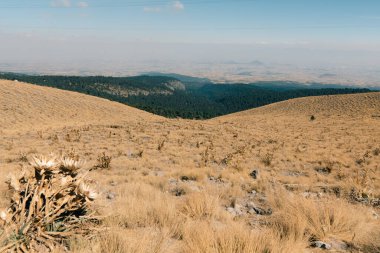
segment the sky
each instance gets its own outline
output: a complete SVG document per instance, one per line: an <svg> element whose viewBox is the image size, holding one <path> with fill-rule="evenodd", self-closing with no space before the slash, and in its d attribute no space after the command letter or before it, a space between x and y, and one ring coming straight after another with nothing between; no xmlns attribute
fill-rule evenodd
<svg viewBox="0 0 380 253"><path fill-rule="evenodd" d="M101 64L107 64L107 68L118 67L126 62L138 62L141 69L146 62L146 71L155 62L190 64L209 62L246 62L258 60L274 64L291 64L301 66L336 68L341 65L370 69L380 64L380 0L181 0L177 1L157 0L0 0L0 66L20 66L27 63L30 68L44 65L49 68L75 66L79 68L86 65L95 66L93 61L102 62L95 69L101 69Z"/></svg>

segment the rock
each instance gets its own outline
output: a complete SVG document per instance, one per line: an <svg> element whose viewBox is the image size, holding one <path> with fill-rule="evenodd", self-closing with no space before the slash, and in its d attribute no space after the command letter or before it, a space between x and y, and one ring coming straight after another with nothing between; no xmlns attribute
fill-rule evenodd
<svg viewBox="0 0 380 253"><path fill-rule="evenodd" d="M311 243L311 246L317 248L325 249L330 250L332 248L331 244L326 243L321 241L315 241Z"/></svg>
<svg viewBox="0 0 380 253"><path fill-rule="evenodd" d="M266 210L263 208L257 206L252 202L248 202L246 205L247 208L249 213L251 214L264 215L270 215L272 214L272 210L270 208Z"/></svg>
<svg viewBox="0 0 380 253"><path fill-rule="evenodd" d="M107 199L112 200L115 198L115 194L111 192L108 192L106 196Z"/></svg>
<svg viewBox="0 0 380 253"><path fill-rule="evenodd" d="M317 193L311 192L303 192L302 195L303 197L308 198L318 198L319 197Z"/></svg>
<svg viewBox="0 0 380 253"><path fill-rule="evenodd" d="M256 207L256 204L255 206L254 202L251 201L247 203L246 206L248 209Z"/></svg>
<svg viewBox="0 0 380 253"><path fill-rule="evenodd" d="M298 153L299 152L305 152L307 149L307 145L305 144L301 144L297 146Z"/></svg>
<svg viewBox="0 0 380 253"><path fill-rule="evenodd" d="M239 216L243 215L243 207L239 204L235 204L234 207L236 214Z"/></svg>
<svg viewBox="0 0 380 253"><path fill-rule="evenodd" d="M189 181L190 180L188 176L182 176L180 177L181 181Z"/></svg>
<svg viewBox="0 0 380 253"><path fill-rule="evenodd" d="M234 207L227 207L227 209L226 210L234 216L242 216L243 214L243 210L242 212L243 207L241 205L237 204L235 204Z"/></svg>
<svg viewBox="0 0 380 253"><path fill-rule="evenodd" d="M314 170L319 173L322 174L327 175L331 173L332 169L331 167L327 166L323 167L316 167Z"/></svg>
<svg viewBox="0 0 380 253"><path fill-rule="evenodd" d="M176 179L170 178L168 181L169 184L172 185L176 185L178 182Z"/></svg>
<svg viewBox="0 0 380 253"><path fill-rule="evenodd" d="M248 197L250 198L254 198L257 194L258 193L254 190L250 191L252 192L248 192Z"/></svg>
<svg viewBox="0 0 380 253"><path fill-rule="evenodd" d="M116 186L117 184L115 181L111 181L110 184L112 186Z"/></svg>
<svg viewBox="0 0 380 253"><path fill-rule="evenodd" d="M260 170L256 169L252 171L249 175L254 179L258 179L259 175L259 171Z"/></svg>
<svg viewBox="0 0 380 253"><path fill-rule="evenodd" d="M156 171L154 174L155 176L162 177L165 175L165 172L161 171Z"/></svg>
<svg viewBox="0 0 380 253"><path fill-rule="evenodd" d="M270 208L266 210L262 208L258 207L254 207L256 208L253 208L256 213L256 214L261 215L270 215L272 214L272 210Z"/></svg>
<svg viewBox="0 0 380 253"><path fill-rule="evenodd" d="M286 176L294 177L307 176L308 174L304 172L301 172L293 170L291 171L286 171L282 173Z"/></svg>
<svg viewBox="0 0 380 253"><path fill-rule="evenodd" d="M218 178L211 176L208 178L211 182L216 183L224 183L223 179L219 177Z"/></svg>
<svg viewBox="0 0 380 253"><path fill-rule="evenodd" d="M232 207L227 207L227 209L226 209L228 212L234 216L237 216L237 214L234 208Z"/></svg>
<svg viewBox="0 0 380 253"><path fill-rule="evenodd" d="M373 218L377 220L378 218L379 220L379 215L374 211L372 211L372 214Z"/></svg>
<svg viewBox="0 0 380 253"><path fill-rule="evenodd" d="M190 184L189 183L188 188L190 188L191 191L196 192L200 192L202 188L199 186L195 184Z"/></svg>
<svg viewBox="0 0 380 253"><path fill-rule="evenodd" d="M332 241L328 243L330 243L332 248L336 250L342 251L346 251L349 247L345 242L338 240L332 240Z"/></svg>

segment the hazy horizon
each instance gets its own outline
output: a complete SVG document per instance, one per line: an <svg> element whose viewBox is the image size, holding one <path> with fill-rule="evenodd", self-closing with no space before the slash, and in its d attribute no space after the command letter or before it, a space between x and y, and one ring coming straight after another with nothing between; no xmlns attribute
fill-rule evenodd
<svg viewBox="0 0 380 253"><path fill-rule="evenodd" d="M290 80L307 82L311 81L380 86L380 32L380 17L378 13L380 2L368 0L362 1L306 1L296 0L246 1L242 0L230 1L217 0L169 1L164 0L130 1L103 1L99 0L77 1L72 0L34 1L20 0L18 1L3 1L0 5L0 71L10 71L36 73L132 75L150 71L170 72L205 77L218 81Z"/></svg>

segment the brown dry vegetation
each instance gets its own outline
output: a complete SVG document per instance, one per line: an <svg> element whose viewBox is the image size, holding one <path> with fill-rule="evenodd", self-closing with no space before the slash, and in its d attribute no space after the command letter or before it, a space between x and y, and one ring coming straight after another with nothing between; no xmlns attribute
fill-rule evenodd
<svg viewBox="0 0 380 253"><path fill-rule="evenodd" d="M380 246L380 97L379 93L295 99L240 113L205 121L195 121L163 118L106 100L64 91L8 81L0 81L0 157L1 181L5 181L8 174L26 166L33 155L52 153L87 160L88 176L92 179L100 194L93 206L104 217L101 226L106 230L91 240L87 240L78 235L70 238L64 245L73 252L217 252L318 252L323 250L311 247L314 241L331 243L333 252L380 252ZM9 194L1 194L0 207L9 207ZM7 184L1 183L0 188L1 193L8 193ZM107 156L111 159L109 166L101 166ZM253 170L257 171L255 180L250 174Z"/></svg>

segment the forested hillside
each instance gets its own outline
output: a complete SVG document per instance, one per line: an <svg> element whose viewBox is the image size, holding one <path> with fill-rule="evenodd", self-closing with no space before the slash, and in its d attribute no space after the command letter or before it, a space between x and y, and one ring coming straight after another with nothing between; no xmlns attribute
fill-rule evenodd
<svg viewBox="0 0 380 253"><path fill-rule="evenodd" d="M0 79L17 80L34 84L79 92L108 99L119 102L160 115L168 117L177 117L193 119L205 119L262 106L272 103L299 97L357 93L370 92L369 89L346 88L335 85L328 85L314 84L310 86L298 83L288 82L260 82L249 84L215 84L206 79L196 79L179 75L175 76L154 76L148 75L132 77L115 77L93 76L84 77L76 76L57 76L29 75L9 73L0 73Z"/></svg>

